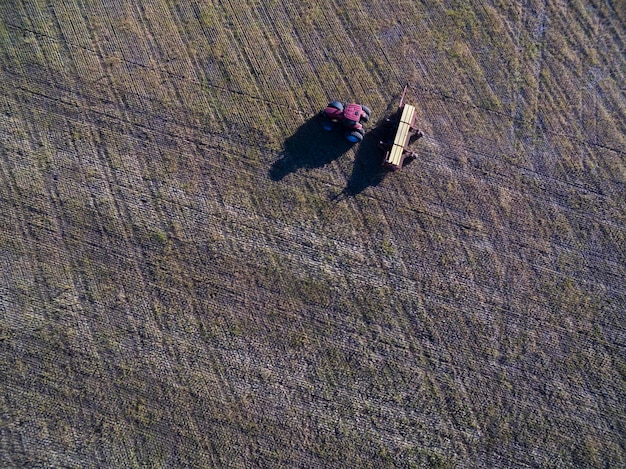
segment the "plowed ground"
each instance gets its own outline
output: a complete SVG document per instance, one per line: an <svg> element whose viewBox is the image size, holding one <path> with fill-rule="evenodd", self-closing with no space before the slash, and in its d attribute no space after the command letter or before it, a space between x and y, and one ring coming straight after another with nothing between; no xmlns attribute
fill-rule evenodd
<svg viewBox="0 0 626 469"><path fill-rule="evenodd" d="M0 3L0 464L8 467L626 467L626 379L624 314L626 309L626 12L622 1L482 1L210 1L7 0ZM395 111L404 84L409 84L405 100L416 105L425 137L412 145L419 157L399 172L382 173L376 124ZM373 109L370 133L355 147L321 130L314 116L330 99L357 100Z"/></svg>

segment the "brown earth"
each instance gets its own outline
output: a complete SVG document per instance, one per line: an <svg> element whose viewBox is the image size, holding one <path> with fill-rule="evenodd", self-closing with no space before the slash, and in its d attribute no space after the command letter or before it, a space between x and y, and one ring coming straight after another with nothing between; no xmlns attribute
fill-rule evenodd
<svg viewBox="0 0 626 469"><path fill-rule="evenodd" d="M626 467L626 202L626 9L621 1L452 1L210 1L8 0L0 3L0 461L1 467L587 467ZM374 109L372 127L395 109L404 83L409 83L406 100L417 106L425 137L412 145L419 158L397 173L382 173L375 131L354 148L320 129L313 116L331 99L356 100Z"/></svg>

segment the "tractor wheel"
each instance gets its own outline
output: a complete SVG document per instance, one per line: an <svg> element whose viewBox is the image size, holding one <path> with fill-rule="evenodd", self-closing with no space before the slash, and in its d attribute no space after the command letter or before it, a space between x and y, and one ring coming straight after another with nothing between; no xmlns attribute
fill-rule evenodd
<svg viewBox="0 0 626 469"><path fill-rule="evenodd" d="M336 109L340 111L340 112L343 111L344 107L340 102L335 100L335 101L330 102L327 107L331 107Z"/></svg>
<svg viewBox="0 0 626 469"><path fill-rule="evenodd" d="M362 108L365 113L367 114L368 118L368 120L371 114L371 110L366 106L365 105L361 105Z"/></svg>
<svg viewBox="0 0 626 469"><path fill-rule="evenodd" d="M352 143L357 143L362 141L363 139L363 135L360 131L356 130L346 134L346 139Z"/></svg>
<svg viewBox="0 0 626 469"><path fill-rule="evenodd" d="M370 115L367 114L363 115L360 119L361 122L366 123L369 121L369 116Z"/></svg>

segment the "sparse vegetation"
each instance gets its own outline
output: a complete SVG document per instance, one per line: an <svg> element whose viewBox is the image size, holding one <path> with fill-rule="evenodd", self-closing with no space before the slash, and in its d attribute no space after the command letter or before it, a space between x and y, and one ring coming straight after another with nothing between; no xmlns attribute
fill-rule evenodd
<svg viewBox="0 0 626 469"><path fill-rule="evenodd" d="M11 0L0 5L0 467L433 467L626 467L626 368L623 327L626 296L626 107L624 100L626 12L620 2L530 2L433 0L421 2L327 1L53 1ZM373 108L372 124L393 112L405 81L426 137L414 145L419 157L400 172L381 174L374 133L353 148L319 131L311 117L332 98L354 99Z"/></svg>

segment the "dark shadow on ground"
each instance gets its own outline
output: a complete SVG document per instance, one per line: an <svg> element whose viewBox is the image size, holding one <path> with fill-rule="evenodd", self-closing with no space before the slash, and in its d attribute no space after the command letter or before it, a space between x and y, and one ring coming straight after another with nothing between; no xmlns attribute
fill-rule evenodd
<svg viewBox="0 0 626 469"><path fill-rule="evenodd" d="M355 159L351 175L346 186L341 194L352 196L356 196L368 187L379 185L389 171L382 167L384 152L378 147L378 143L381 139L375 129L366 133L362 142L358 144L355 155Z"/></svg>
<svg viewBox="0 0 626 469"><path fill-rule="evenodd" d="M349 196L356 196L368 187L377 186L390 171L382 167L384 152L379 146L379 141L387 141L393 138L393 126L386 118L377 123L373 129L366 133L363 140L356 149L355 160L352 172L347 184L342 193ZM391 119L396 116L390 116Z"/></svg>
<svg viewBox="0 0 626 469"><path fill-rule="evenodd" d="M392 143L395 136L396 125L393 123L400 119L399 110L392 114L387 118L383 119L377 123L375 128L365 134L364 138L356 150L355 160L352 173L345 188L341 194L354 197L369 187L373 187L379 185L387 175L393 171L387 169L382 166L385 151L379 147L379 142L387 142ZM407 166L415 159L411 158L404 159L403 167ZM409 141L409 145L413 143L417 140L416 135L413 135Z"/></svg>
<svg viewBox="0 0 626 469"><path fill-rule="evenodd" d="M317 115L300 126L294 134L285 140L281 158L272 164L269 173L272 180L279 181L289 174L302 169L318 168L330 163L349 150L353 145L344 138L344 133L339 130L329 132L323 129L321 119Z"/></svg>

